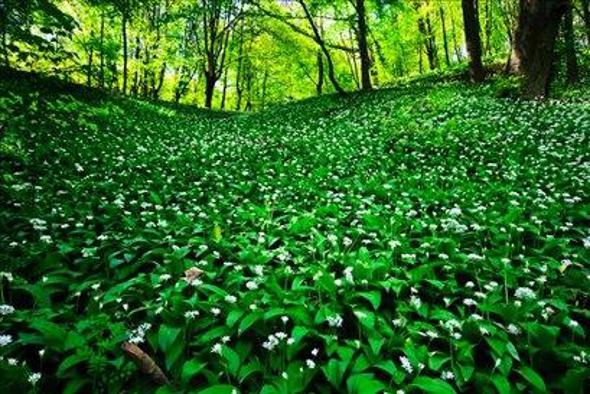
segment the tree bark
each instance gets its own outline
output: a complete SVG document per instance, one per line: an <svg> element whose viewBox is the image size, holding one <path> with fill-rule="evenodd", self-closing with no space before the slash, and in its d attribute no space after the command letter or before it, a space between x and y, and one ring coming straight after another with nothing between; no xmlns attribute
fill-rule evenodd
<svg viewBox="0 0 590 394"><path fill-rule="evenodd" d="M328 77L336 91L340 94L344 94L345 92L340 85L337 80L335 76L334 65L332 59L328 50L321 36L310 12L304 0L298 0L304 11L306 18L312 29L315 39L315 40L320 47L326 59L327 64L328 68Z"/></svg>
<svg viewBox="0 0 590 394"><path fill-rule="evenodd" d="M128 65L128 54L127 31L127 16L125 12L122 17L122 29L123 51L123 88L122 90L124 95L126 94L127 90Z"/></svg>
<svg viewBox="0 0 590 394"><path fill-rule="evenodd" d="M101 10L101 15L100 38L100 72L99 70L100 75L99 78L100 88L104 90L105 84L105 72L104 68L105 64L104 60L104 39L105 25L104 10Z"/></svg>
<svg viewBox="0 0 590 394"><path fill-rule="evenodd" d="M94 52L92 47L89 48L88 60L87 79L87 85L88 87L92 87L92 76L93 58Z"/></svg>
<svg viewBox="0 0 590 394"><path fill-rule="evenodd" d="M561 20L568 8L569 0L520 0L520 10L514 38L510 68L512 72L522 75L524 77L523 96L530 98L546 97L549 93L550 78L554 60L554 51Z"/></svg>
<svg viewBox="0 0 590 394"><path fill-rule="evenodd" d="M446 21L444 8L441 6L439 9L440 17L441 21L441 25L443 36L443 40L445 55L445 59L447 67L450 67L451 63L450 58L449 46L447 33L446 26Z"/></svg>
<svg viewBox="0 0 590 394"><path fill-rule="evenodd" d="M368 47L367 36L366 11L364 0L356 0L355 5L357 17L357 31L358 46L361 64L361 84L362 90L367 91L372 90L371 75L371 61Z"/></svg>
<svg viewBox="0 0 590 394"><path fill-rule="evenodd" d="M587 44L590 48L590 0L582 0L582 19L584 20L586 37L587 41Z"/></svg>
<svg viewBox="0 0 590 394"><path fill-rule="evenodd" d="M318 73L316 87L316 92L318 96L322 95L323 91L324 77L324 70L323 55L321 51L318 51L317 55L317 59Z"/></svg>
<svg viewBox="0 0 590 394"><path fill-rule="evenodd" d="M420 17L418 20L418 28L423 40L424 45L429 64L430 70L434 70L438 68L438 58L436 44L430 20L428 16L426 18Z"/></svg>
<svg viewBox="0 0 590 394"><path fill-rule="evenodd" d="M205 107L209 109L213 108L212 107L212 103L215 85L217 81L217 79L215 75L209 72L205 72Z"/></svg>
<svg viewBox="0 0 590 394"><path fill-rule="evenodd" d="M565 14L563 26L563 32L565 44L566 66L566 79L569 84L574 84L578 81L579 73L577 58L573 19L573 12L572 5L570 4Z"/></svg>
<svg viewBox="0 0 590 394"><path fill-rule="evenodd" d="M485 78L485 72L483 68L482 57L482 47L480 35L480 27L477 9L477 0L462 0L462 6L466 43L467 50L470 58L469 71L471 79L475 82L482 82Z"/></svg>

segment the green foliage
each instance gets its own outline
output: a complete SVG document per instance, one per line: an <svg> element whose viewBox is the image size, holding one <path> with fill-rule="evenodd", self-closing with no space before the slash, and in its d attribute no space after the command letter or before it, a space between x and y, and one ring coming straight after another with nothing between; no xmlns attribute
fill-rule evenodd
<svg viewBox="0 0 590 394"><path fill-rule="evenodd" d="M0 391L209 393L406 392L446 393L463 392L517 393L544 392L582 393L589 380L588 311L589 260L588 140L590 104L583 98L533 103L493 97L501 81L477 87L456 82L433 85L425 81L370 94L320 98L275 108L259 114L226 115L107 96L20 74L0 80L0 112L3 125L0 195L0 305ZM120 349L125 341L134 341L163 370L172 385L158 388Z"/></svg>

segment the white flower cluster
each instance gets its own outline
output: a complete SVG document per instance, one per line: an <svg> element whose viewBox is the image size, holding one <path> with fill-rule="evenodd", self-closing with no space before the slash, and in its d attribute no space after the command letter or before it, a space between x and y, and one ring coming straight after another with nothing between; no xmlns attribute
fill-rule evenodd
<svg viewBox="0 0 590 394"><path fill-rule="evenodd" d="M517 288L514 294L516 298L520 299L531 300L535 299L537 297L536 296L535 292L531 289L527 287L521 287Z"/></svg>
<svg viewBox="0 0 590 394"><path fill-rule="evenodd" d="M277 333L269 335L267 339L267 341L263 342L262 347L270 351L272 351L275 347L279 345L281 341L287 340L287 342L289 344L293 343L294 342L290 339L292 338L287 339L288 337L287 333L281 332L277 332Z"/></svg>
<svg viewBox="0 0 590 394"><path fill-rule="evenodd" d="M8 315L14 313L15 309L13 306L5 304L1 304L3 305L0 305L0 315L4 315L2 316Z"/></svg>
<svg viewBox="0 0 590 394"><path fill-rule="evenodd" d="M143 323L130 333L128 341L134 344L138 344L144 342L147 331L151 328L151 324L147 323Z"/></svg>
<svg viewBox="0 0 590 394"><path fill-rule="evenodd" d="M341 316L337 315L332 315L334 316L330 316L326 317L326 321L327 321L329 326L332 327L339 328L342 326L343 322L343 320Z"/></svg>

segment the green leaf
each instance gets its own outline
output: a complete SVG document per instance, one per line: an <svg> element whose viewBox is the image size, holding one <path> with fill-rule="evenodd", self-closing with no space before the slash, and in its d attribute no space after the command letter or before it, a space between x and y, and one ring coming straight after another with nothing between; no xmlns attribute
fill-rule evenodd
<svg viewBox="0 0 590 394"><path fill-rule="evenodd" d="M542 392L547 392L546 387L544 382L541 376L535 372L531 367L523 366L518 372L522 375L524 379L528 381L535 390Z"/></svg>
<svg viewBox="0 0 590 394"><path fill-rule="evenodd" d="M166 326L168 325L164 325L160 327L158 338L159 346L162 351L165 352L169 349L176 340L182 331L181 328Z"/></svg>
<svg viewBox="0 0 590 394"><path fill-rule="evenodd" d="M228 372L233 376L237 376L240 368L241 362L239 355L232 349L227 346L223 346L222 351L222 357L226 360L227 364Z"/></svg>
<svg viewBox="0 0 590 394"><path fill-rule="evenodd" d="M203 390L197 392L197 394L231 394L234 392L239 392L234 386L228 385L215 385Z"/></svg>
<svg viewBox="0 0 590 394"><path fill-rule="evenodd" d="M259 320L261 319L262 315L260 312L255 312L248 314L240 323L238 330L238 335L242 335L245 332L255 323Z"/></svg>
<svg viewBox="0 0 590 394"><path fill-rule="evenodd" d="M369 301L373 307L374 311L378 309L381 303L381 293L378 291L372 291L370 292L363 292L356 294L359 296Z"/></svg>
<svg viewBox="0 0 590 394"><path fill-rule="evenodd" d="M185 362L182 368L181 378L182 384L188 384L192 378L198 374L206 365L206 363L203 363L197 360L190 360Z"/></svg>
<svg viewBox="0 0 590 394"><path fill-rule="evenodd" d="M380 392L386 387L383 383L375 378L373 374L356 374L347 379L347 386L349 394L375 394Z"/></svg>
<svg viewBox="0 0 590 394"><path fill-rule="evenodd" d="M491 380L498 392L498 394L510 394L511 391L509 382L508 381L505 377L501 375L496 374L491 377Z"/></svg>
<svg viewBox="0 0 590 394"><path fill-rule="evenodd" d="M69 369L80 363L85 362L83 361L88 361L88 356L84 355L74 354L69 356L65 359L63 361L60 365L56 373L58 376L63 377L64 373Z"/></svg>
<svg viewBox="0 0 590 394"><path fill-rule="evenodd" d="M426 393L435 394L454 394L456 393L452 386L446 382L440 379L431 378L423 376L419 376L412 382L412 386L416 386Z"/></svg>
<svg viewBox="0 0 590 394"><path fill-rule="evenodd" d="M334 359L331 359L322 369L327 380L336 388L340 388L344 373L344 369L342 367L342 362Z"/></svg>

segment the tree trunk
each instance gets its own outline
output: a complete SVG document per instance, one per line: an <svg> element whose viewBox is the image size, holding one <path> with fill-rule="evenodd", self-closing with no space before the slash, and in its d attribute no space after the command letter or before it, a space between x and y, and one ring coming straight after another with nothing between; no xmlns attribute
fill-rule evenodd
<svg viewBox="0 0 590 394"><path fill-rule="evenodd" d="M436 44L431 25L430 18L428 17L425 19L421 17L418 20L418 28L423 40L424 45L429 64L430 70L434 70L438 68L438 60Z"/></svg>
<svg viewBox="0 0 590 394"><path fill-rule="evenodd" d="M524 76L524 88L523 93L525 97L531 98L546 97L549 92L550 78L554 60L554 50L561 20L568 8L569 0L520 0L520 10L514 38L511 61L511 71Z"/></svg>
<svg viewBox="0 0 590 394"><path fill-rule="evenodd" d="M268 74L268 70L265 70L264 76L263 79L261 103L261 110L264 110L265 108L266 102L267 86Z"/></svg>
<svg viewBox="0 0 590 394"><path fill-rule="evenodd" d="M584 23L585 32L586 38L586 45L590 47L590 0L581 0L580 3L581 8L581 12L580 15Z"/></svg>
<svg viewBox="0 0 590 394"><path fill-rule="evenodd" d="M92 76L93 58L94 52L92 48L93 47L89 48L88 62L87 77L87 85L88 87L92 87Z"/></svg>
<svg viewBox="0 0 590 394"><path fill-rule="evenodd" d="M158 100L161 89L162 89L165 78L167 65L164 61L160 70L159 76L158 83L154 90L153 89L152 97L154 100Z"/></svg>
<svg viewBox="0 0 590 394"><path fill-rule="evenodd" d="M205 106L206 108L211 109L212 107L212 103L215 85L217 81L215 74L208 71L205 74Z"/></svg>
<svg viewBox="0 0 590 394"><path fill-rule="evenodd" d="M455 24L455 21L452 14L451 15L451 32L453 41L454 51L457 63L462 61L462 55L457 40L457 36Z"/></svg>
<svg viewBox="0 0 590 394"><path fill-rule="evenodd" d="M462 9L463 13L466 44L467 49L470 58L469 71L471 79L475 82L482 82L485 78L485 74L482 61L482 50L480 34L480 28L477 7L477 0L462 0Z"/></svg>
<svg viewBox="0 0 590 394"><path fill-rule="evenodd" d="M361 64L361 84L362 90L367 91L372 90L371 75L371 61L368 47L367 38L366 10L364 0L356 0L355 6L357 15L357 31L358 46Z"/></svg>
<svg viewBox="0 0 590 394"><path fill-rule="evenodd" d="M105 67L104 60L105 60L104 55L104 39L105 25L104 10L101 10L101 15L100 38L100 69L99 74L100 74L99 78L100 88L104 90L105 84L105 74L104 65Z"/></svg>
<svg viewBox="0 0 590 394"><path fill-rule="evenodd" d="M439 9L440 17L441 21L441 25L443 36L443 40L445 55L445 59L447 67L450 67L451 64L450 57L448 39L446 27L446 21L444 8L441 6Z"/></svg>
<svg viewBox="0 0 590 394"><path fill-rule="evenodd" d="M314 21L312 16L307 7L304 0L298 0L304 11L307 20L311 27L313 31L316 43L319 45L326 59L327 64L328 68L328 77L336 91L340 94L344 94L345 92L339 84L335 76L334 65L331 57Z"/></svg>
<svg viewBox="0 0 590 394"><path fill-rule="evenodd" d="M222 96L221 105L221 110L224 111L226 106L226 102L228 83L228 70L227 67L224 73L223 84Z"/></svg>
<svg viewBox="0 0 590 394"><path fill-rule="evenodd" d="M491 50L491 39L493 24L493 3L489 0L485 0L485 40L484 53L489 55Z"/></svg>
<svg viewBox="0 0 590 394"><path fill-rule="evenodd" d="M566 66L566 77L568 84L575 84L578 80L579 73L576 52L576 47L574 30L572 5L570 4L565 14L563 30L565 44Z"/></svg>
<svg viewBox="0 0 590 394"><path fill-rule="evenodd" d="M316 90L317 96L322 95L323 91L324 77L324 69L323 56L321 51L318 51L317 56L318 75L317 77Z"/></svg>
<svg viewBox="0 0 590 394"><path fill-rule="evenodd" d="M122 17L122 29L123 51L123 88L122 90L124 95L126 94L127 90L128 66L128 54L127 31L127 17L125 12Z"/></svg>

